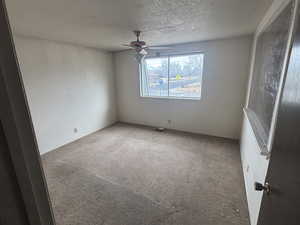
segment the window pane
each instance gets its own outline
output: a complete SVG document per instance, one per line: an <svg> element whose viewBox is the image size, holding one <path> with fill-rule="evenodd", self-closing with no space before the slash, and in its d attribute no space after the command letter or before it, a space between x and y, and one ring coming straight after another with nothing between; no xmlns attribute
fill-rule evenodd
<svg viewBox="0 0 300 225"><path fill-rule="evenodd" d="M168 96L168 60L167 56L162 58L153 58L145 59L144 66L143 71L144 69L144 72L142 78L142 92L143 96L152 96L156 97L165 96L163 97Z"/></svg>
<svg viewBox="0 0 300 225"><path fill-rule="evenodd" d="M258 37L257 42L253 74L251 85L248 109L248 116L257 139L262 148L266 147L269 141L269 136L276 99L278 94L280 81L283 69L285 56L288 47L289 31L291 25L293 8L293 3L291 2L286 8Z"/></svg>
<svg viewBox="0 0 300 225"><path fill-rule="evenodd" d="M141 83L141 92L142 96L149 97L160 97L183 98L195 98L200 99L201 95L202 78L203 64L204 54L190 54L192 55L168 56L156 58L146 58L142 64Z"/></svg>
<svg viewBox="0 0 300 225"><path fill-rule="evenodd" d="M170 57L169 85L169 96L172 97L197 98L201 98L201 84L202 80L203 60L203 54L198 54L196 55L190 55L178 56Z"/></svg>

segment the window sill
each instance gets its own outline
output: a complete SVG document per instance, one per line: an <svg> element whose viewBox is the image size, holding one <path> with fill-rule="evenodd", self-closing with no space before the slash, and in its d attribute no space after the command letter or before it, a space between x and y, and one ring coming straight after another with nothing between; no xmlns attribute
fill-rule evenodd
<svg viewBox="0 0 300 225"><path fill-rule="evenodd" d="M151 99L169 100L187 100L196 101L200 101L201 99L201 97L198 98L194 97L196 98L190 97L167 97L151 96L140 96L140 98Z"/></svg>
<svg viewBox="0 0 300 225"><path fill-rule="evenodd" d="M260 154L267 157L267 159L270 155L270 152L268 148L266 143L261 136L262 136L260 131L259 133L259 129L262 129L257 126L257 122L255 122L255 120L252 115L251 117L251 111L247 108L243 108L244 114L250 125L253 133L254 135L260 150Z"/></svg>

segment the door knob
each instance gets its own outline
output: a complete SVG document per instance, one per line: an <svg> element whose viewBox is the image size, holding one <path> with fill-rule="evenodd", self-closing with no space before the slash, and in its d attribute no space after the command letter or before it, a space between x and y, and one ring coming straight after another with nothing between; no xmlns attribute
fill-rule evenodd
<svg viewBox="0 0 300 225"><path fill-rule="evenodd" d="M258 191L265 191L267 195L268 194L269 195L271 191L271 188L269 183L267 181L264 185L258 182L255 182L255 190Z"/></svg>

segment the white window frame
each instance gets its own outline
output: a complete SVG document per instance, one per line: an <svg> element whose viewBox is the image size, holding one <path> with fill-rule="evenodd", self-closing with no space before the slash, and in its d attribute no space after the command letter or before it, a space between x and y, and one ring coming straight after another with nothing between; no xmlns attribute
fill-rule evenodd
<svg viewBox="0 0 300 225"><path fill-rule="evenodd" d="M287 49L285 54L282 72L280 79L278 90L274 106L270 130L268 134L269 136L268 140L266 144L262 144L262 142L256 137L259 147L261 155L266 156L268 160L271 154L271 150L272 150L277 122L278 110L282 95L282 92L288 67L288 63L289 57L291 53L292 44L292 40L295 29L296 20L298 13L299 0L288 0L288 1L282 3L278 10L274 13L262 27L260 27L257 33L254 38L254 42L252 52L251 64L249 81L246 100L246 104L244 108L244 114L247 118L247 119L251 124L251 120L249 116L249 104L251 91L251 87L253 82L256 51L258 38L268 27L282 12L292 1L294 1L295 6L294 7L292 17L292 21L288 36ZM255 134L255 132L252 126L252 130Z"/></svg>
<svg viewBox="0 0 300 225"><path fill-rule="evenodd" d="M187 53L178 53L168 54L160 53L159 56L155 56L151 55L144 58L140 64L139 62L139 82L140 92L139 94L141 98L163 99L188 100L194 100L198 101L201 100L202 96L202 88L204 72L205 58L205 53L203 52L189 52ZM169 62L171 57L185 56L189 56L187 55L203 55L203 60L201 82L201 88L200 97L183 97L169 96L169 80L168 83L168 96L144 96L143 93L143 79L144 67L144 63L146 59L164 58L168 58L168 81L169 79Z"/></svg>

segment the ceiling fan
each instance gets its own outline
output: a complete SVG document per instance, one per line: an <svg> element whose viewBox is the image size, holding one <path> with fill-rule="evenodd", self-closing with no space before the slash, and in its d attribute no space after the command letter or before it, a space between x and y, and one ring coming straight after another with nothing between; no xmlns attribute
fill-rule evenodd
<svg viewBox="0 0 300 225"><path fill-rule="evenodd" d="M134 50L135 50L136 54L136 57L138 60L139 61L143 58L148 54L148 50L156 50L171 49L168 47L153 47L147 46L146 42L141 40L140 39L141 32L142 31L138 30L133 31L133 32L137 38L137 40L135 41L133 41L128 44L122 45L128 47L129 47Z"/></svg>

